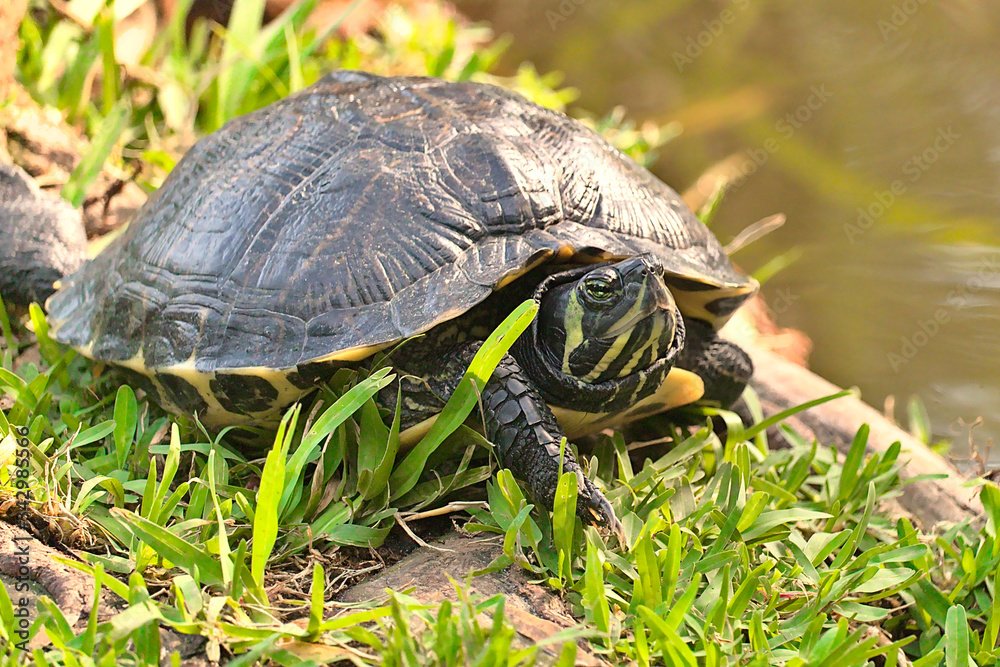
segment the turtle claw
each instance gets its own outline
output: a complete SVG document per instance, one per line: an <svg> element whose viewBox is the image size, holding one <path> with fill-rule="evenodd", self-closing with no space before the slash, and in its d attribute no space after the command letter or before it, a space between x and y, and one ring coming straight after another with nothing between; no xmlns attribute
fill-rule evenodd
<svg viewBox="0 0 1000 667"><path fill-rule="evenodd" d="M611 504L603 494L591 483L587 484L586 493L581 493L578 497L578 503L579 513L584 523L608 530L613 535L617 538L621 545L627 544L623 526L616 516Z"/></svg>
<svg viewBox="0 0 1000 667"><path fill-rule="evenodd" d="M591 508L594 518L593 524L601 528L606 528L610 533L616 537L620 545L627 545L623 524L616 517L609 503L605 502L607 505L606 512L597 513Z"/></svg>

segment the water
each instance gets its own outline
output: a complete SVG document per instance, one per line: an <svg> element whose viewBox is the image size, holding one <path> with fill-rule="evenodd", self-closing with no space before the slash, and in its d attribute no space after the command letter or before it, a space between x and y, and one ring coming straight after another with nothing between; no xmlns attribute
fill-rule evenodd
<svg viewBox="0 0 1000 667"><path fill-rule="evenodd" d="M490 20L498 32L514 36L505 64L511 72L521 60L535 61L540 71L563 70L568 84L581 90L579 105L599 113L622 103L636 120L681 120L685 133L663 149L653 171L680 190L727 156L748 175L727 198L713 227L725 243L749 223L778 211L787 214L787 225L733 257L745 270L756 271L777 255L800 251L800 258L765 283L764 296L773 306L780 297L779 324L803 329L815 342L810 367L837 384L860 387L867 402L880 407L889 394L902 404L913 394L924 400L937 435L967 442L965 423L984 418L975 440L1000 439L1000 186L1000 3L983 0L907 0L873 3L862 0L691 2L584 0L466 0L456 3L467 15Z"/></svg>

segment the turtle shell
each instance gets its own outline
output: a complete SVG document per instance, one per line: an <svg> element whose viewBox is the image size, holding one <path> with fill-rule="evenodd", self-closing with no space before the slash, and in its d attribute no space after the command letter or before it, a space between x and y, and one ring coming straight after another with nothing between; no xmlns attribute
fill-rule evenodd
<svg viewBox="0 0 1000 667"><path fill-rule="evenodd" d="M222 407L237 414L289 402L303 391L294 370L321 361L352 361L453 318L484 300L493 291L544 261L595 261L652 253L662 261L682 312L720 325L757 288L755 281L735 271L719 243L674 191L580 123L495 86L422 77L386 77L341 70L290 97L235 120L192 147L115 243L69 278L47 304L54 338L97 360L115 363L161 381L179 382L175 391L204 399L231 394L243 404Z"/></svg>

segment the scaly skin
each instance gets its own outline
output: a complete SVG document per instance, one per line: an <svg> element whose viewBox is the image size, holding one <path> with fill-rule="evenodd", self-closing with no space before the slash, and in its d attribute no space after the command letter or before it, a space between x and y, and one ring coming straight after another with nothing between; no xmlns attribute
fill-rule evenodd
<svg viewBox="0 0 1000 667"><path fill-rule="evenodd" d="M535 502L551 511L559 478L560 444L564 434L552 412L516 359L507 353L481 392L485 436L496 445L499 462L525 483ZM404 355L395 367L403 379L402 427L406 428L439 411L448 397L452 394L482 343L477 340L444 348L430 344L429 353ZM585 523L600 525L621 536L621 526L610 504L593 482L585 476L567 443L562 456L562 471L576 472L578 480L577 513ZM386 389L379 396L381 404L390 409L395 407L395 389Z"/></svg>
<svg viewBox="0 0 1000 667"><path fill-rule="evenodd" d="M560 444L564 435L551 411L512 356L506 354L482 392L484 419L487 438L496 445L501 465L510 469L515 476L525 481L536 501L548 508L552 508L560 473ZM562 454L562 472L576 472L578 483L577 513L584 522L609 528L618 536L622 530L610 504L593 482L584 475L567 443Z"/></svg>

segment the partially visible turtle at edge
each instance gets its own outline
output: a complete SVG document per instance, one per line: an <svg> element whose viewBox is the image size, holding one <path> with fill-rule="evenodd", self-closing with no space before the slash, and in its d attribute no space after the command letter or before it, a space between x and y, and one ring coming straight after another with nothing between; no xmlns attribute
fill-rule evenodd
<svg viewBox="0 0 1000 667"><path fill-rule="evenodd" d="M503 89L485 84L338 71L290 97L230 122L192 148L118 239L95 259L65 279L46 305L53 338L92 359L116 365L168 411L197 414L206 425L275 424L286 408L342 367L364 367L373 354L417 335L391 352L390 361L401 378L403 441L419 438L451 395L486 335L526 297L538 302L539 313L482 389L483 424L502 464L525 482L536 501L551 509L558 477L561 440L697 401L727 407L739 397L753 370L742 350L715 332L758 287L756 281L736 271L717 240L669 188L585 126ZM566 449L562 467L579 475L578 512L583 521L622 531L612 507ZM24 217L11 216L5 200L0 231L24 224ZM34 289L3 293L12 300L47 296ZM395 410L394 387L379 396L383 408ZM62 253L62 237L55 235L50 253ZM75 264L49 261L68 273Z"/></svg>
<svg viewBox="0 0 1000 667"><path fill-rule="evenodd" d="M42 193L30 176L19 167L0 163L0 274L0 296L15 304L42 303L53 291L53 283L78 269L85 260L86 237L79 212L62 199Z"/></svg>

